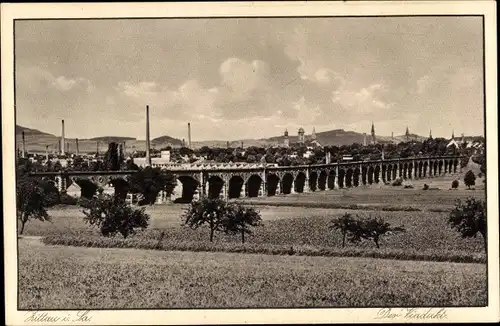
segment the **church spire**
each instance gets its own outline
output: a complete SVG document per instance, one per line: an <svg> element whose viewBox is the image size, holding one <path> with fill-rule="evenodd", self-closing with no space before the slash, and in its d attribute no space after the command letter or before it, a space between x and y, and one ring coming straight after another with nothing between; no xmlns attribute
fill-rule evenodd
<svg viewBox="0 0 500 326"><path fill-rule="evenodd" d="M452 136L451 137L453 141L455 137L454 134L454 130L452 130Z"/></svg>
<svg viewBox="0 0 500 326"><path fill-rule="evenodd" d="M408 125L406 128L405 137L406 135L406 140L409 141L410 135Z"/></svg>
<svg viewBox="0 0 500 326"><path fill-rule="evenodd" d="M430 130L429 136L429 140L430 139L434 138L432 136L432 130Z"/></svg>
<svg viewBox="0 0 500 326"><path fill-rule="evenodd" d="M372 143L374 144L376 143L375 130L373 121L372 120L371 133L372 139Z"/></svg>
<svg viewBox="0 0 500 326"><path fill-rule="evenodd" d="M316 137L315 126L314 128L313 126L312 135L311 137L313 141L314 139L315 141Z"/></svg>

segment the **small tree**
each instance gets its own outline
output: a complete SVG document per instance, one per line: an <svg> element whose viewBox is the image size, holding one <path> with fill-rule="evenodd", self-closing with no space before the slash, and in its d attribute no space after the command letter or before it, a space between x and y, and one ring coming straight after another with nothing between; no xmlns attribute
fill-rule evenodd
<svg viewBox="0 0 500 326"><path fill-rule="evenodd" d="M452 183L451 187L453 188L451 189L457 189L459 185L459 181L458 180L454 180Z"/></svg>
<svg viewBox="0 0 500 326"><path fill-rule="evenodd" d="M405 232L405 229L402 227L393 227L382 218L377 218L369 217L369 218L356 221L352 228L352 240L350 241L357 242L362 239L375 241L374 242L377 248L380 248L379 242L381 237L385 235L390 235L399 232Z"/></svg>
<svg viewBox="0 0 500 326"><path fill-rule="evenodd" d="M175 176L170 172L156 168L147 167L128 177L129 192L137 194L141 194L145 197L139 203L139 205L143 205L147 204L151 205L155 203L157 197L160 191L165 191L169 197L172 193L177 183Z"/></svg>
<svg viewBox="0 0 500 326"><path fill-rule="evenodd" d="M144 212L144 209L135 209L125 202L117 199L113 196L105 194L100 194L85 203L85 209L83 210L85 222L89 223L90 225L98 227L103 236L112 236L119 232L124 238L136 233L136 229L139 228L144 229L148 227L149 215Z"/></svg>
<svg viewBox="0 0 500 326"><path fill-rule="evenodd" d="M229 204L223 200L218 198L214 198L202 197L200 200L194 201L189 205L183 214L182 217L184 224L194 229L207 224L210 230L210 241L212 243L215 231L220 231L224 229L223 226L224 220L231 208Z"/></svg>
<svg viewBox="0 0 500 326"><path fill-rule="evenodd" d="M261 225L261 217L260 212L250 207L246 207L238 203L237 204L229 205L228 208L227 214L223 220L222 227L225 233L241 234L241 240L243 244L245 241L245 234L252 234L250 227L253 227Z"/></svg>
<svg viewBox="0 0 500 326"><path fill-rule="evenodd" d="M469 170L465 175L464 178L464 182L465 184L470 190L471 186L475 185L476 176L475 175L472 171L473 170Z"/></svg>
<svg viewBox="0 0 500 326"><path fill-rule="evenodd" d="M463 204L458 198L454 208L450 213L448 221L452 228L460 232L463 238L476 237L478 232L483 236L485 251L487 247L487 226L486 207L485 202L474 198L467 198Z"/></svg>
<svg viewBox="0 0 500 326"><path fill-rule="evenodd" d="M351 234L355 221L350 213L346 213L343 215L333 220L332 219L332 224L330 225L330 229L338 230L341 232L342 236L342 247L345 247L345 241L348 234Z"/></svg>
<svg viewBox="0 0 500 326"><path fill-rule="evenodd" d="M20 234L23 234L26 223L31 219L37 219L41 221L49 221L50 219L46 209L49 205L47 194L41 186L39 180L24 176L20 176L17 181L16 188L17 214L21 224Z"/></svg>

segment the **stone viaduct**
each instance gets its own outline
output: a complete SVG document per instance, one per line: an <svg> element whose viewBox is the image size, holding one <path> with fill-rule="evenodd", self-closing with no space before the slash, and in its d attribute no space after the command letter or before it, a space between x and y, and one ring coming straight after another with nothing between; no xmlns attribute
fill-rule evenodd
<svg viewBox="0 0 500 326"><path fill-rule="evenodd" d="M460 171L461 161L464 157L455 156L451 157L419 157L370 161L355 161L337 163L299 166L287 166L283 167L241 163L229 164L199 164L170 166L168 168L182 184L182 201L190 201L202 195L210 197L235 198L270 196L319 191L353 187L376 183L386 183L399 177L405 180L428 178L446 174L454 174ZM53 179L60 191L64 191L73 182L82 178L87 179L100 186L105 186L115 179L125 180L127 176L136 171L99 171L93 172L65 171L63 172L33 172L32 176L49 179Z"/></svg>

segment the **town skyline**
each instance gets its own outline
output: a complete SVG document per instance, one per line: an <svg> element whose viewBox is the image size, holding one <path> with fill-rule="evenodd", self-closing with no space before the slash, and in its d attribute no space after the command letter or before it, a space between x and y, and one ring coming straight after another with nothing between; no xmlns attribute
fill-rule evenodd
<svg viewBox="0 0 500 326"><path fill-rule="evenodd" d="M116 21L16 21L16 92L17 124L59 136L61 119L67 121L67 138L87 138L110 136L145 138L145 105L151 106L151 138L166 135L177 138L187 138L186 123L192 123L192 141L256 139L280 136L287 129L293 137L301 126L309 135L314 127L317 133L337 129L369 134L372 120L379 136L403 135L408 125L411 133L426 136L431 129L434 137L449 138L453 130L456 136L465 135L484 136L482 21L479 17L419 17L282 19L272 18L197 20L156 19Z"/></svg>

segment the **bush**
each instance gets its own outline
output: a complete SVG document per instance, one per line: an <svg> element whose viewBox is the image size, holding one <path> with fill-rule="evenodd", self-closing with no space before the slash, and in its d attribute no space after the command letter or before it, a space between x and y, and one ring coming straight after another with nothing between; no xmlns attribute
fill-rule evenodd
<svg viewBox="0 0 500 326"><path fill-rule="evenodd" d="M229 205L227 214L224 219L222 223L223 231L226 233L237 234L241 234L241 240L243 244L245 241L245 234L253 234L249 226L257 226L261 225L261 219L260 212L250 207L246 207L238 203Z"/></svg>
<svg viewBox="0 0 500 326"><path fill-rule="evenodd" d="M369 217L369 218L357 220L351 228L352 230L351 242L358 242L363 239L367 240L371 240L375 243L377 248L380 248L379 243L381 236L385 235L389 235L393 234L397 232L405 232L405 229L401 227L391 227L389 223L385 222L384 218L377 218Z"/></svg>
<svg viewBox="0 0 500 326"><path fill-rule="evenodd" d="M77 201L77 205L84 208L90 208L92 205L92 199L91 199L84 197L79 197Z"/></svg>
<svg viewBox="0 0 500 326"><path fill-rule="evenodd" d="M403 180L402 179L398 177L399 178L397 178L392 182L392 186L401 186L403 182Z"/></svg>
<svg viewBox="0 0 500 326"><path fill-rule="evenodd" d="M474 198L467 198L464 204L458 199L454 208L449 216L448 222L451 226L453 228L460 232L463 238L477 237L478 232L483 236L485 251L487 247L487 228L486 207L485 202Z"/></svg>
<svg viewBox="0 0 500 326"><path fill-rule="evenodd" d="M77 199L65 193L62 193L60 196L60 204L65 205L76 205L78 201Z"/></svg>
<svg viewBox="0 0 500 326"><path fill-rule="evenodd" d="M475 185L476 176L474 174L472 170L470 170L465 174L464 178L464 182L465 184L470 190L471 186Z"/></svg>
<svg viewBox="0 0 500 326"><path fill-rule="evenodd" d="M404 184L404 189L412 189L415 187L411 184L406 184L405 186Z"/></svg>
<svg viewBox="0 0 500 326"><path fill-rule="evenodd" d="M227 202L219 198L214 198L202 197L200 200L192 201L183 214L182 217L184 224L194 229L206 224L209 226L210 232L210 240L212 243L215 231L222 231L224 219L228 214L230 208Z"/></svg>
<svg viewBox="0 0 500 326"><path fill-rule="evenodd" d="M346 212L343 216L339 217L336 219L332 220L332 225L331 223L330 229L338 230L341 232L342 236L342 247L345 247L345 241L348 234L352 234L355 221L352 217L352 215Z"/></svg>
<svg viewBox="0 0 500 326"><path fill-rule="evenodd" d="M32 219L37 219L41 221L49 221L50 219L46 209L49 205L45 191L40 184L39 180L30 177L20 176L17 181L16 190L17 218L20 220L21 224L20 234L23 234L24 229L27 222Z"/></svg>
<svg viewBox="0 0 500 326"><path fill-rule="evenodd" d="M482 178L483 177L483 173L481 172L479 172L477 176L478 178Z"/></svg>
<svg viewBox="0 0 500 326"><path fill-rule="evenodd" d="M423 190L429 190L429 185L425 184L424 183Z"/></svg>
<svg viewBox="0 0 500 326"><path fill-rule="evenodd" d="M146 229L148 225L149 215L144 212L144 209L135 209L124 201L112 196L106 194L102 194L95 197L88 202L87 207L82 211L85 215L84 220L91 225L99 228L102 235L105 236L112 236L119 232L126 239L130 234L135 234L137 228Z"/></svg>
<svg viewBox="0 0 500 326"><path fill-rule="evenodd" d="M459 186L459 182L458 180L454 180L452 183L451 188L453 189L457 189Z"/></svg>

